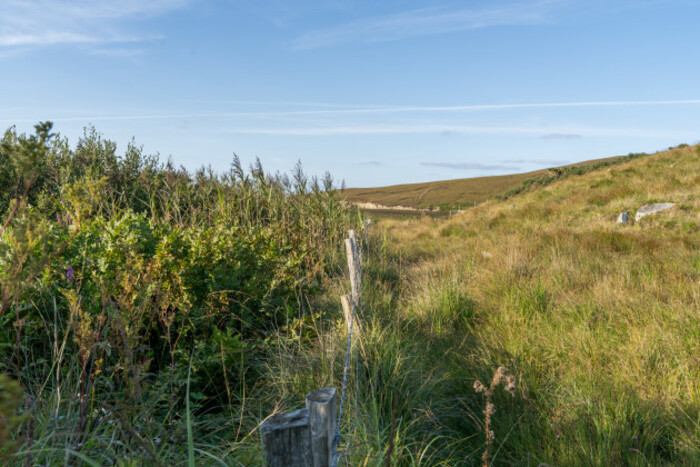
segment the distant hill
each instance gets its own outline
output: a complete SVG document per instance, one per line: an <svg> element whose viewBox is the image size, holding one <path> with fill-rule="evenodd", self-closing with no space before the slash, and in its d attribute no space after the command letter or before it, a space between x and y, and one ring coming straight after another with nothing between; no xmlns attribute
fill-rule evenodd
<svg viewBox="0 0 700 467"><path fill-rule="evenodd" d="M345 199L353 203L374 203L386 206L402 206L420 209L433 208L446 208L451 209L471 206L503 194L535 179L548 176L556 173L553 168L517 174L459 179L433 182L397 185L373 188L349 188L342 191ZM559 167L561 169L567 169L577 167L586 167L624 161L628 156L615 156L607 158L591 160Z"/></svg>

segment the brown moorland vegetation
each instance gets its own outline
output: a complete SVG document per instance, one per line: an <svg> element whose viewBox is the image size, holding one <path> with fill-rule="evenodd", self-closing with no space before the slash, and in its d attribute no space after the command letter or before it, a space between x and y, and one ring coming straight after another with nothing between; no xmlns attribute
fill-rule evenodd
<svg viewBox="0 0 700 467"><path fill-rule="evenodd" d="M364 188L345 188L342 193L344 198L351 203L374 203L386 206L404 206L418 209L433 208L457 209L457 207L466 208L503 194L518 187L526 181L551 174L552 169L543 169L525 173L449 180L423 183L405 184L382 187ZM561 168L585 167L603 163L612 163L626 156L617 156L607 158L591 160L565 166Z"/></svg>
<svg viewBox="0 0 700 467"><path fill-rule="evenodd" d="M415 458L422 453L427 464L478 465L484 451L493 465L695 465L700 463L700 198L700 147L681 146L675 149L577 176L504 200L491 200L450 219L377 219L375 244L380 244L367 309L373 311L373 325L385 309L385 321L368 334L383 336L372 343L376 353L401 357L392 374L381 379L407 402L403 415L414 425L403 441ZM485 405L475 392L501 364L518 379L515 397L495 391ZM650 216L633 225L616 224L617 214L649 202L676 202L676 208Z"/></svg>

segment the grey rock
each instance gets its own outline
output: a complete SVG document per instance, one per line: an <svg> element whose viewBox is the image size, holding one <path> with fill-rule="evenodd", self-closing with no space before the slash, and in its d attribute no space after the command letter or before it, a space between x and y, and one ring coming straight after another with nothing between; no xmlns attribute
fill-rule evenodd
<svg viewBox="0 0 700 467"><path fill-rule="evenodd" d="M630 215L631 213L628 211L626 211L621 213L618 217L616 222L619 224L628 224L631 222Z"/></svg>
<svg viewBox="0 0 700 467"><path fill-rule="evenodd" d="M648 215L655 214L655 213L669 209L675 206L675 203L656 203L652 204L647 204L640 207L637 211L635 217L635 221L638 221L642 218Z"/></svg>

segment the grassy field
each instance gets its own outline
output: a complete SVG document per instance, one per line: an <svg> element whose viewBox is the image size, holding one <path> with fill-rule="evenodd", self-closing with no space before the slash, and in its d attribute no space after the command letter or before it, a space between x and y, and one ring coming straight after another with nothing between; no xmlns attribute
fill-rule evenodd
<svg viewBox="0 0 700 467"><path fill-rule="evenodd" d="M375 444L376 451L363 447L353 462L370 464L386 454L393 418L398 420L392 456L408 464L479 465L485 447L485 398L474 390L475 379L488 383L497 367L504 366L516 379L515 397L498 387L494 392L490 429L495 433L489 457L493 465L700 465L700 217L700 148L684 147L567 179L504 201L489 201L448 220L379 220L374 232L366 313L367 378L362 386L355 442ZM675 202L678 207L629 226L614 223L618 214L650 202ZM392 401L399 401L398 417L392 410Z"/></svg>
<svg viewBox="0 0 700 467"><path fill-rule="evenodd" d="M374 188L347 188L341 193L347 201L364 203L369 202L389 206L403 206L415 208L441 208L451 210L459 208L468 208L518 187L526 181L549 175L551 169L544 169L527 173L451 180L425 183L407 184ZM622 156L592 160L566 166L563 168L584 167L608 162L614 162Z"/></svg>
<svg viewBox="0 0 700 467"><path fill-rule="evenodd" d="M361 226L364 216L374 217L364 256L362 334L353 347L341 433L341 465L688 465L700 464L700 148L687 146L652 155L554 173L455 215L438 217L373 213L355 215L343 206L328 177L323 187L297 169L291 178L266 175L258 164L245 172L235 160L231 174L187 173L143 155L134 146L118 158L113 145L94 132L85 135L74 150L39 125L35 136L6 133L0 149L2 175L15 184L0 191L0 206L5 215L0 237L0 463L14 465L261 465L260 424L271 413L303 407L304 394L321 387L342 386L347 337L338 298L349 288L341 241L345 229ZM618 213L652 202L674 202L677 206L632 225L615 224Z"/></svg>

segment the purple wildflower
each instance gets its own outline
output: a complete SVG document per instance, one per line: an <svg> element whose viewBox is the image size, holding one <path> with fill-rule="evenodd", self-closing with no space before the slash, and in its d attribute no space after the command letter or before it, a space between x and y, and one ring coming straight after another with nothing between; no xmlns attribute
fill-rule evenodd
<svg viewBox="0 0 700 467"><path fill-rule="evenodd" d="M74 271L72 267L72 266L69 265L66 269L66 275L68 282L72 282L73 280Z"/></svg>

